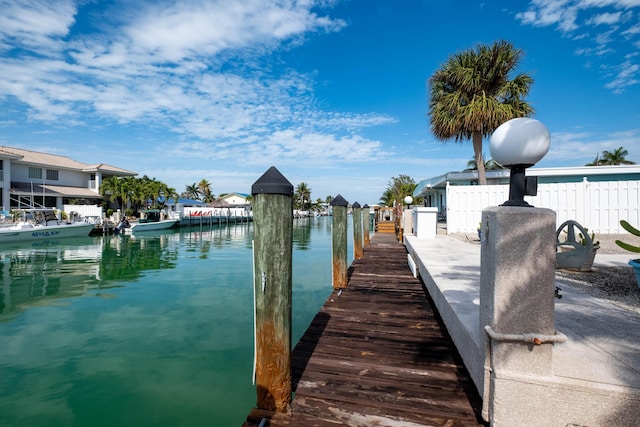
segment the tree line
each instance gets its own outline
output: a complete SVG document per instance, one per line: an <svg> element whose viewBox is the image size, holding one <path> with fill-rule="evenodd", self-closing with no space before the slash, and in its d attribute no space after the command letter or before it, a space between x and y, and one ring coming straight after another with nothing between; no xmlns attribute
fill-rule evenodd
<svg viewBox="0 0 640 427"><path fill-rule="evenodd" d="M117 207L128 215L132 215L142 209L149 209L154 208L163 209L169 199L176 199L178 195L175 189L162 182L144 175L142 178L126 177L111 177L104 180L101 184L99 190L101 197L107 202L113 202L117 204Z"/></svg>

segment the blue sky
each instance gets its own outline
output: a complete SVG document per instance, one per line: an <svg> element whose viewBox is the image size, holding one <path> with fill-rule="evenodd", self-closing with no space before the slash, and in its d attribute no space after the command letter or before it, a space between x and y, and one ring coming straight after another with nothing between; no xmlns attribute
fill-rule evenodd
<svg viewBox="0 0 640 427"><path fill-rule="evenodd" d="M518 70L530 73L535 80L528 99L551 134L551 148L539 167L581 166L593 160L598 152L624 146L629 152L628 158L640 164L640 0L548 0L483 2L460 0L352 0L140 1L0 0L0 144L62 155L87 163L107 163L159 179L181 192L189 184L205 179L211 181L214 193L250 192L251 186L270 166L276 166L293 185L306 181L314 199L341 194L350 202L377 203L391 177L406 174L418 181L450 171L463 170L473 154L471 143L439 142L430 134L427 113L427 81L434 71L454 53L500 39L509 41L526 54Z"/></svg>

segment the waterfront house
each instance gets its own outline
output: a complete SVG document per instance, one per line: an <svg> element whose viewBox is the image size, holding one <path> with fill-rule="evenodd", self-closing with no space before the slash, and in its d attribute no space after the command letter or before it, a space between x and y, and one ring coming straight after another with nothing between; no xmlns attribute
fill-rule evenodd
<svg viewBox="0 0 640 427"><path fill-rule="evenodd" d="M119 177L136 176L138 173L102 163L87 164L74 160L68 157L6 146L0 146L0 205L3 211L8 211L15 208L34 206L54 207L60 210L64 210L64 205L73 202L79 204L98 204L101 199L99 192L100 185L103 180L115 176Z"/></svg>
<svg viewBox="0 0 640 427"><path fill-rule="evenodd" d="M243 207L249 204L248 200L249 194L239 193L234 192L232 193L228 193L218 198L227 203L232 207Z"/></svg>
<svg viewBox="0 0 640 427"><path fill-rule="evenodd" d="M621 233L618 220L625 219L633 223L640 223L640 210L638 192L640 188L640 165L617 165L615 166L591 166L556 168L529 168L525 174L538 177L538 197L525 196L525 200L537 207L548 208L557 211L559 223L572 218L591 230L601 233ZM506 169L486 171L488 186L479 186L477 170L457 172L451 172L421 181L417 186L413 194L415 198L420 197L424 198L424 206L438 208L440 221L447 221L447 233L466 232L474 232L477 227L482 209L499 204L507 200L510 170Z"/></svg>

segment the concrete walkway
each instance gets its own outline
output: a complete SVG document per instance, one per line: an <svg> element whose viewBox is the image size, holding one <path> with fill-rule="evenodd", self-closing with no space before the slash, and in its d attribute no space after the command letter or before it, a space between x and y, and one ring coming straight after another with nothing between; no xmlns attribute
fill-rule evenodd
<svg viewBox="0 0 640 427"><path fill-rule="evenodd" d="M640 417L640 315L584 293L566 281L557 278L556 285L562 288L563 299L556 299L555 321L557 331L567 336L567 342L553 345L553 384L560 399L567 395L584 395L583 404L573 402L569 397L547 410L562 410L562 405L584 405L584 410L589 413L595 411L603 416L582 425L601 425L604 420L613 426L628 418L630 413L634 413L636 422ZM472 352L478 351L483 341L479 324L480 264L481 244L461 241L450 236L438 234L434 239L419 239L411 235L405 236L405 244L420 274L467 366L477 386L481 389L483 369ZM593 265L627 265L629 255L612 255L598 254Z"/></svg>

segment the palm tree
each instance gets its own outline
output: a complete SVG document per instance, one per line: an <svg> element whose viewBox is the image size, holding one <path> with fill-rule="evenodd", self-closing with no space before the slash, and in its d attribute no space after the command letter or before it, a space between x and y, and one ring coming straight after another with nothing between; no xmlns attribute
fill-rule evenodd
<svg viewBox="0 0 640 427"><path fill-rule="evenodd" d="M496 162L492 159L488 159L490 160L485 161L484 164L485 171L490 170L496 170L503 169L503 167L501 166ZM478 170L475 156L467 162L467 169L470 170ZM482 154L482 158L484 159L484 154Z"/></svg>
<svg viewBox="0 0 640 427"><path fill-rule="evenodd" d="M202 200L206 203L210 203L214 201L216 196L212 193L211 184L208 180L204 179L202 179L198 184L198 189L202 197Z"/></svg>
<svg viewBox="0 0 640 427"><path fill-rule="evenodd" d="M159 209L164 209L170 199L173 199L175 205L177 204L177 200L179 196L175 189L163 183L158 189L158 192L156 196L157 203Z"/></svg>
<svg viewBox="0 0 640 427"><path fill-rule="evenodd" d="M191 199L200 200L200 195L198 185L194 182L193 184L189 185L186 186L183 195L187 198Z"/></svg>
<svg viewBox="0 0 640 427"><path fill-rule="evenodd" d="M133 177L118 177L114 176L106 179L101 183L99 191L102 197L108 200L115 200L121 210L125 210L132 197L133 184L135 180Z"/></svg>
<svg viewBox="0 0 640 427"><path fill-rule="evenodd" d="M394 196L392 192L388 187L384 192L380 199L380 203L384 206L392 206L394 201Z"/></svg>
<svg viewBox="0 0 640 427"><path fill-rule="evenodd" d="M626 165L635 164L635 162L627 160L626 157L628 155L628 151L622 147L620 147L611 152L606 150L602 152L602 159L600 164L613 165Z"/></svg>
<svg viewBox="0 0 640 427"><path fill-rule="evenodd" d="M533 78L525 73L519 73L510 80L509 75L519 65L523 52L506 41L500 40L490 46L482 45L451 56L434 74L429 81L430 89L429 112L431 130L437 139L445 141L454 137L457 143L468 139L472 140L480 185L486 185L486 178L484 164L482 157L482 145L483 137L488 136L501 124L513 118L530 116L534 110L524 99L529 92Z"/></svg>
<svg viewBox="0 0 640 427"><path fill-rule="evenodd" d="M392 177L387 186L385 191L381 197L380 202L387 206L393 206L394 202L403 203L405 196L412 196L417 184L411 177L402 174L397 177ZM416 205L419 201L415 201Z"/></svg>
<svg viewBox="0 0 640 427"><path fill-rule="evenodd" d="M602 162L600 159L599 154L596 154L596 156L593 162L591 162L584 165L586 166L599 166Z"/></svg>
<svg viewBox="0 0 640 427"><path fill-rule="evenodd" d="M297 185L295 192L294 199L294 205L298 204L297 205L298 209L304 210L305 206L305 202L310 202L311 194L311 190L306 182L302 182Z"/></svg>
<svg viewBox="0 0 640 427"><path fill-rule="evenodd" d="M102 180L99 188L99 192L102 198L108 201L114 201L118 204L118 208L122 208L122 201L118 198L119 192L120 182L121 182L119 178L115 176Z"/></svg>

